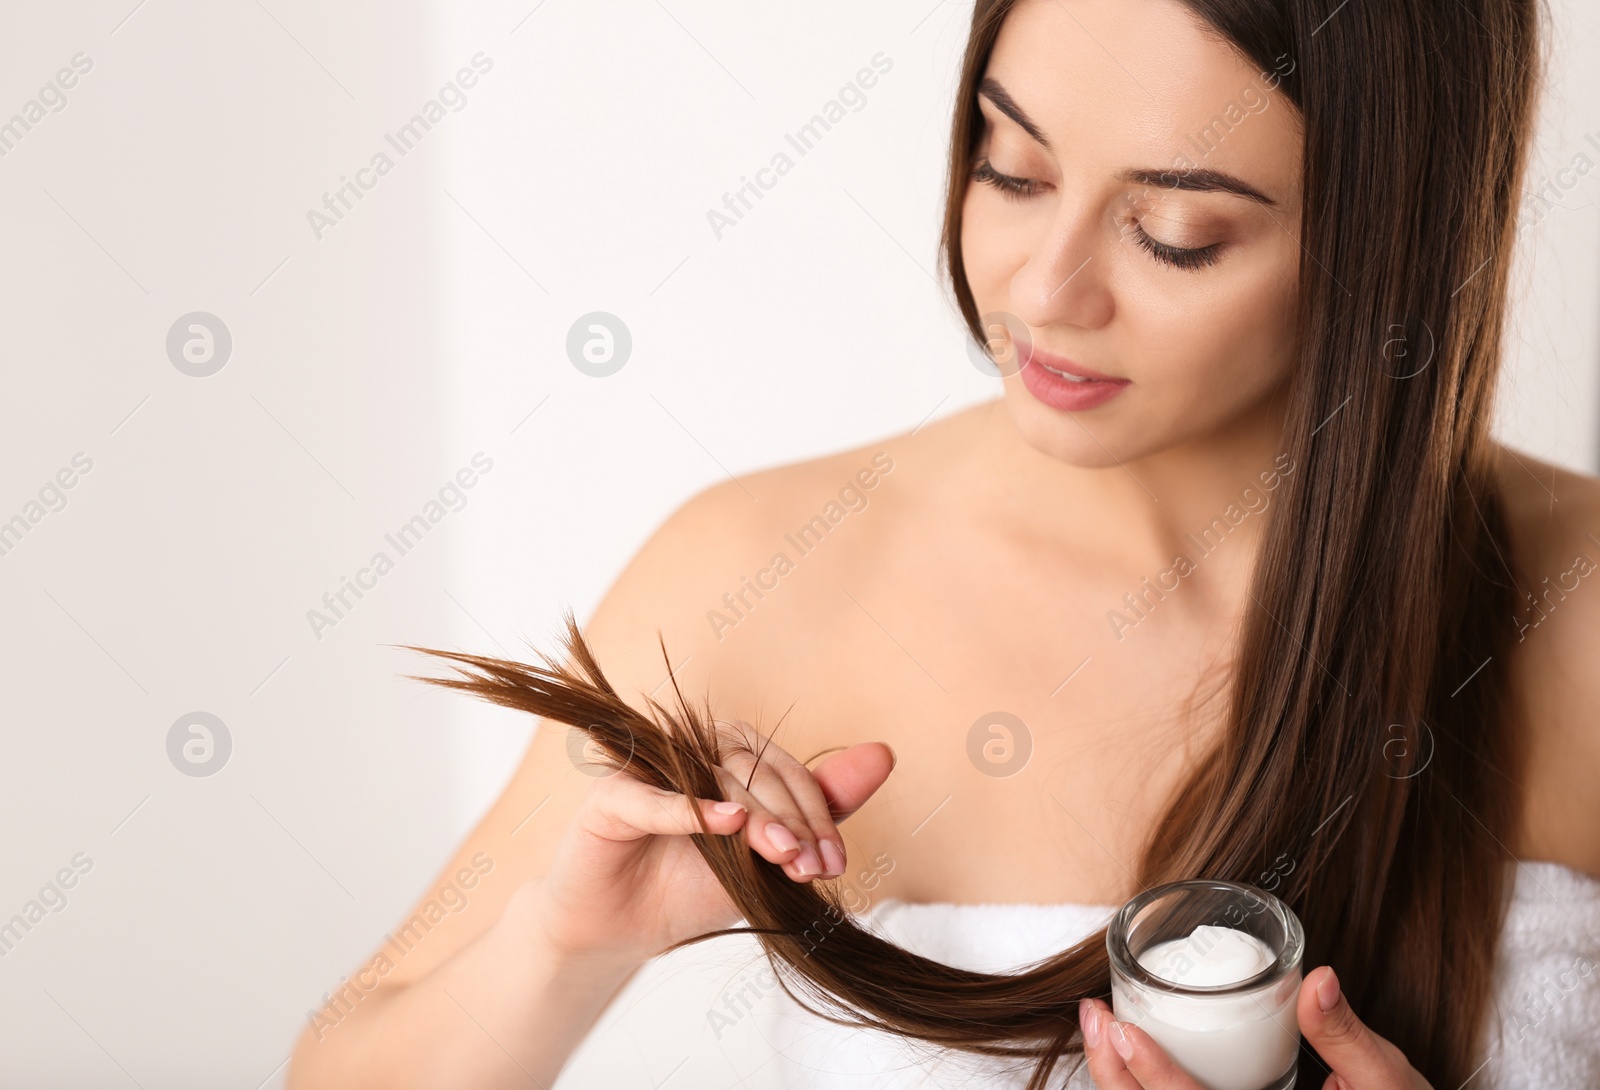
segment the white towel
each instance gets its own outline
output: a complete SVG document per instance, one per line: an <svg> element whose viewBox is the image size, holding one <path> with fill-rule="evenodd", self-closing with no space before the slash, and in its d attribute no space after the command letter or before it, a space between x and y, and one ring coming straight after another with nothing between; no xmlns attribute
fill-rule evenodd
<svg viewBox="0 0 1600 1090"><path fill-rule="evenodd" d="M1482 1078L1491 1090L1534 1090L1538 1088L1600 1088L1600 880L1559 864L1542 862L1520 862L1497 959L1489 1039L1478 1059L1487 1064L1470 1085L1475 1090Z"/></svg>
<svg viewBox="0 0 1600 1090"><path fill-rule="evenodd" d="M1495 969L1495 990L1489 1038L1475 1060L1483 1066L1469 1082L1470 1090L1600 1090L1600 880L1553 862L1519 862ZM776 1050L780 1085L790 1090L1019 1090L1025 1085L1032 1064L1002 1061L933 1047L888 1034L839 1026L812 1016L782 994L766 1015L766 1036ZM1118 906L1074 904L917 904L885 899L859 920L896 944L941 962L977 971L1007 972L1058 953L1107 924ZM1092 1090L1094 1083L1081 1067L1066 1085L1068 1090Z"/></svg>

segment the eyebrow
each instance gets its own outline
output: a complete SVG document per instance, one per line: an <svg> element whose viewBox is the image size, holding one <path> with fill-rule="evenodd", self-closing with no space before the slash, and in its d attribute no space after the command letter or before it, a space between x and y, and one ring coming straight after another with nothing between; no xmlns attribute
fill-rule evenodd
<svg viewBox="0 0 1600 1090"><path fill-rule="evenodd" d="M1276 208L1277 202L1259 190L1233 175L1210 168L1192 167L1188 169L1129 168L1116 175L1119 181L1197 192L1223 192ZM1013 121L1046 150L1054 150L1040 128L1015 101L1004 87L992 77L983 77L977 93L989 99L1002 113Z"/></svg>
<svg viewBox="0 0 1600 1090"><path fill-rule="evenodd" d="M1016 123L1033 139L1047 150L1053 150L1042 131L1012 98L1007 90L994 78L985 76L981 81L978 88L978 93L986 97L1004 114Z"/></svg>
<svg viewBox="0 0 1600 1090"><path fill-rule="evenodd" d="M1268 206L1276 206L1277 202L1254 187L1232 175L1209 168L1192 167L1186 170L1171 168L1165 170L1142 168L1124 170L1117 175L1119 181L1199 192L1222 192L1246 198Z"/></svg>

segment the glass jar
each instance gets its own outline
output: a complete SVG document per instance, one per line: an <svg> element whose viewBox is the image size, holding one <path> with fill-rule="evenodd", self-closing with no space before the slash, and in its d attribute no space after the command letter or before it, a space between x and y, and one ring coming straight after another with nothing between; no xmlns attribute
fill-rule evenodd
<svg viewBox="0 0 1600 1090"><path fill-rule="evenodd" d="M1206 1090L1288 1090L1295 1085L1300 1036L1296 1014L1304 940L1302 923L1276 896L1251 886L1216 880L1178 881L1145 891L1126 903L1112 919L1107 932L1114 1014L1118 1020L1139 1026Z"/></svg>

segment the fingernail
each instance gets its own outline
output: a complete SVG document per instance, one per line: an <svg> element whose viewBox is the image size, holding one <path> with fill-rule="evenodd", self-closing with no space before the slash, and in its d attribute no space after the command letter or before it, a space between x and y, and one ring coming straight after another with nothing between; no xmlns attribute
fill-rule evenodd
<svg viewBox="0 0 1600 1090"><path fill-rule="evenodd" d="M822 868L816 851L809 843L802 846L800 854L793 861L796 871L803 876L821 875Z"/></svg>
<svg viewBox="0 0 1600 1090"><path fill-rule="evenodd" d="M843 874L845 869L845 860L842 852L831 840L823 839L820 843L820 852L826 868L825 872L829 877Z"/></svg>
<svg viewBox="0 0 1600 1090"><path fill-rule="evenodd" d="M716 812L720 814L729 815L739 813L744 811L745 807L740 803L732 801L719 801L711 808Z"/></svg>
<svg viewBox="0 0 1600 1090"><path fill-rule="evenodd" d="M1091 1048L1097 1047L1100 1043L1101 1037L1100 1012L1086 999L1080 1001L1079 1016L1086 1047Z"/></svg>
<svg viewBox="0 0 1600 1090"><path fill-rule="evenodd" d="M1340 996L1340 986L1336 975L1330 966L1328 973L1316 987L1317 998L1320 1009L1324 1013L1329 1013L1337 1006Z"/></svg>
<svg viewBox="0 0 1600 1090"><path fill-rule="evenodd" d="M1131 1058L1133 1047L1132 1039L1125 1032L1123 1023L1113 1020L1112 1024L1111 1039L1113 1046L1121 1057L1125 1060Z"/></svg>
<svg viewBox="0 0 1600 1090"><path fill-rule="evenodd" d="M773 821L766 826L766 836L777 851L785 853L799 847L799 840L781 822Z"/></svg>

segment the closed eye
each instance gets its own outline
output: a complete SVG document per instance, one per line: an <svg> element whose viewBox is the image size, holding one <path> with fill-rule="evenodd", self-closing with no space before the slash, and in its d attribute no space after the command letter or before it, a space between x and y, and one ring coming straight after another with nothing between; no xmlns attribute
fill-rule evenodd
<svg viewBox="0 0 1600 1090"><path fill-rule="evenodd" d="M974 169L971 176L974 180L992 186L1010 199L1023 199L1035 195L1042 187L1039 182L1003 174L995 170L988 159L983 159Z"/></svg>
<svg viewBox="0 0 1600 1090"><path fill-rule="evenodd" d="M1166 264L1183 269L1196 269L1216 264L1222 243L1215 243L1199 248L1186 248L1174 247L1160 242L1146 233L1141 225L1136 224L1131 228L1135 243L1158 260Z"/></svg>
<svg viewBox="0 0 1600 1090"><path fill-rule="evenodd" d="M1215 243L1201 248L1182 248L1163 243L1147 234L1141 225L1135 224L1130 227L1133 240L1156 260L1173 267L1190 270L1206 267L1216 263L1222 243ZM1044 184L1030 179L1024 179L1001 173L985 158L978 163L971 173L972 179L995 188L1008 199L1018 201L1033 197L1044 188Z"/></svg>

